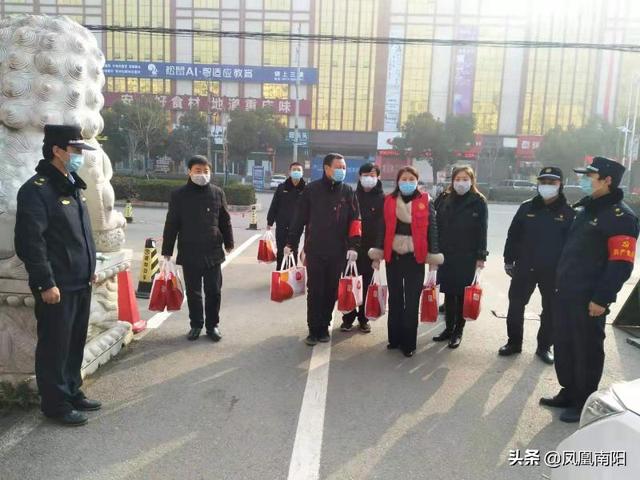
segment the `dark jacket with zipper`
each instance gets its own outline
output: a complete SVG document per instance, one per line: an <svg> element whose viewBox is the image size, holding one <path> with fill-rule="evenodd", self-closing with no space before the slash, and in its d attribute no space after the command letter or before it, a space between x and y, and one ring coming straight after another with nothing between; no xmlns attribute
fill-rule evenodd
<svg viewBox="0 0 640 480"><path fill-rule="evenodd" d="M539 195L522 203L514 217L509 229L504 251L504 258L505 264L516 264L515 273L537 272L551 275L553 279L557 265L575 215L574 211L567 203L565 196L561 193L557 199L549 205L545 204L544 199Z"/></svg>
<svg viewBox="0 0 640 480"><path fill-rule="evenodd" d="M304 190L290 228L288 245L297 245L304 229L305 231L305 243L304 250L307 255L312 255L328 257L345 257L347 249L358 249L361 239L361 225L360 212L357 197L351 187L342 182L338 184L324 175L322 179L310 183Z"/></svg>
<svg viewBox="0 0 640 480"><path fill-rule="evenodd" d="M181 265L203 264L209 267L221 263L226 259L223 247L230 251L234 246L233 232L225 195L222 189L212 184L201 186L194 183L189 179L185 185L173 191L171 196L163 234L162 256L171 256L177 238L178 248L177 263Z"/></svg>
<svg viewBox="0 0 640 480"><path fill-rule="evenodd" d="M384 228L384 200L385 196L382 188L382 184L379 180L375 187L367 193L359 182L357 187L356 192L362 223L362 234L359 255L367 256L369 249L377 247L380 228Z"/></svg>
<svg viewBox="0 0 640 480"><path fill-rule="evenodd" d="M277 188L272 200L267 217L267 224L272 227L275 222L276 226L276 236L282 239L283 243L286 243L287 238L290 226L303 191L306 185L305 181L302 178L297 185L294 185L292 179L289 177L281 184Z"/></svg>
<svg viewBox="0 0 640 480"><path fill-rule="evenodd" d="M439 196L436 202L436 217L439 241L438 245L445 258L444 264L439 267L438 278L442 292L455 295L462 295L466 286L471 284L475 274L477 261L486 259L488 254L487 249L487 238L488 210L486 200L480 195L471 191L461 196L455 193L447 193Z"/></svg>
<svg viewBox="0 0 640 480"><path fill-rule="evenodd" d="M558 293L564 297L577 297L591 301L601 306L606 307L615 301L618 293L633 271L635 255L635 245L639 232L638 219L631 209L623 202L623 191L616 189L611 193L597 199L588 196L573 206L578 212L571 228L558 264L556 282Z"/></svg>
<svg viewBox="0 0 640 480"><path fill-rule="evenodd" d="M28 180L20 189L17 196L17 208L15 230L15 247L17 256L23 261L29 277L29 285L33 290L44 291L56 286L61 290L80 290L89 286L96 267L96 249L92 235L91 224L86 204L86 198L81 190L87 189L85 182L75 173L71 173L72 182L48 160L41 160L36 169L37 174Z"/></svg>

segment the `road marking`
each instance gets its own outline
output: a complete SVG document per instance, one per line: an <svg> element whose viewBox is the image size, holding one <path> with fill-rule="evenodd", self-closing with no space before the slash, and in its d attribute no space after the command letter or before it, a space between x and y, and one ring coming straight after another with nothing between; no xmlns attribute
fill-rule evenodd
<svg viewBox="0 0 640 480"><path fill-rule="evenodd" d="M223 270L235 259L247 249L253 243L263 235L260 234L255 234L246 241L239 247L227 256L226 260L222 263L221 268ZM159 328L174 312L164 311L154 314L147 322L147 330ZM183 305L186 301L186 294L183 303Z"/></svg>
<svg viewBox="0 0 640 480"><path fill-rule="evenodd" d="M41 419L34 415L23 418L0 436L0 457L4 455L28 436L42 421Z"/></svg>
<svg viewBox="0 0 640 480"><path fill-rule="evenodd" d="M288 480L319 480L320 468L320 462L322 446L328 382L331 348L331 342L326 343L320 343L313 348L309 366L309 371L298 422L290 464Z"/></svg>

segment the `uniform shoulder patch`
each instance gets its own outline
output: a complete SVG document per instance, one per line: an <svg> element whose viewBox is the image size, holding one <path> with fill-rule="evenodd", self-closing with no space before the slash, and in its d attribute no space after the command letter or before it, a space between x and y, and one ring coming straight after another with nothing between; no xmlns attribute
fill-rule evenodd
<svg viewBox="0 0 640 480"><path fill-rule="evenodd" d="M47 180L47 178L45 177L36 177L33 181L34 184L38 186L41 186L45 184Z"/></svg>

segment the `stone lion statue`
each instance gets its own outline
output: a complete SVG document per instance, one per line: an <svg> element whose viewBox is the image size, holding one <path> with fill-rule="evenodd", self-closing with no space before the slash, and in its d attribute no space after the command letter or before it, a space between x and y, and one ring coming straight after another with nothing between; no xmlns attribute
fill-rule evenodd
<svg viewBox="0 0 640 480"><path fill-rule="evenodd" d="M97 44L95 37L85 28L68 18L27 15L19 15L0 20L0 278L24 278L25 273L14 252L13 238L17 191L24 182L33 175L35 167L42 156L43 125L48 124L76 124L81 126L84 139L99 147L95 138L102 130L104 125L100 112L105 102L101 93L105 81L103 70L105 59ZM85 165L80 173L88 184L87 199L98 249L104 251L118 251L124 241L124 227L126 223L122 215L113 209L114 195L109 181L113 173L108 156L100 149L87 155Z"/></svg>

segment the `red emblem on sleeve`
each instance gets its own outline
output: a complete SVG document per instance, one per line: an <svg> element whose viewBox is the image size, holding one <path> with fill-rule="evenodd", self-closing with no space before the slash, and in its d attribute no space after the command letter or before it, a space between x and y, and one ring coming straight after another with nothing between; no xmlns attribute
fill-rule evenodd
<svg viewBox="0 0 640 480"><path fill-rule="evenodd" d="M609 237L608 243L609 261L624 261L634 263L636 248L636 238L624 235Z"/></svg>
<svg viewBox="0 0 640 480"><path fill-rule="evenodd" d="M349 237L361 237L362 235L362 225L360 220L355 220L351 222L349 232Z"/></svg>

